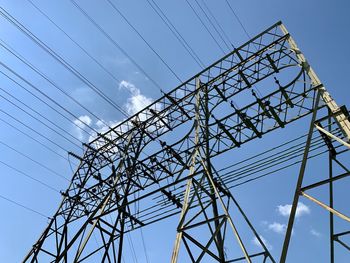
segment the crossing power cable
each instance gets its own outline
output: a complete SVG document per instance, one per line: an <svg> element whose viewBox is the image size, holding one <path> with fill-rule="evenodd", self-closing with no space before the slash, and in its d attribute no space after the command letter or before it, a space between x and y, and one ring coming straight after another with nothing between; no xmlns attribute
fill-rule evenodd
<svg viewBox="0 0 350 263"><path fill-rule="evenodd" d="M48 219L49 217L42 213L28 206L26 206L5 196L0 194L0 198L7 201L8 202L13 204L24 209L40 216L44 218Z"/></svg>
<svg viewBox="0 0 350 263"><path fill-rule="evenodd" d="M26 124L22 121L15 117L10 113L7 112L2 109L0 109L0 112L12 119L16 121L18 123L30 130L34 133L43 138L54 145L59 148L65 152L68 152L68 150L63 147L62 146L51 139L49 138L45 135L39 132L28 125Z"/></svg>
<svg viewBox="0 0 350 263"><path fill-rule="evenodd" d="M63 66L77 77L83 82L91 89L110 104L115 108L127 118L130 117L128 113L123 110L119 105L114 102L108 97L100 90L87 79L78 71L67 62L60 56L44 43L29 30L22 24L7 12L0 6L0 14L7 20L21 31L28 37L31 39L40 47L57 61L63 65ZM75 3L75 6L86 16L92 21L93 21L95 25L107 35L112 42L113 40L92 18L88 16L88 14ZM159 91L163 92L160 86L158 85ZM83 120L77 119L82 122L90 128L87 124L82 121ZM151 80L152 79L149 75L145 75ZM113 44L117 44L114 40ZM97 134L98 134L98 131L94 130ZM106 124L103 120L102 123ZM74 0L71 0L73 4ZM108 124L106 126L110 128ZM143 68L138 68L141 70ZM133 62L138 64L135 61Z"/></svg>
<svg viewBox="0 0 350 263"><path fill-rule="evenodd" d="M271 162L264 163L264 168L259 168L259 172L266 170L274 166L276 166L287 162L298 157L302 157L304 151L304 147L296 150L299 150L292 155L291 155L287 153L284 157L284 159L279 158L275 159L273 165L271 165ZM238 175L236 171L231 171L234 173L229 173L224 177L226 178L230 178L230 183L255 174L257 173L250 170L248 170L245 175L239 174ZM318 139L313 141L310 148L310 152L316 151L324 146L324 142L323 142L322 138L318 137ZM339 136L341 136L341 134L339 130L335 134Z"/></svg>
<svg viewBox="0 0 350 263"><path fill-rule="evenodd" d="M25 83L52 103L78 121L82 124L90 129L95 132L98 133L98 131L97 131L87 123L81 119L73 113L60 104L55 100L49 96L33 84L20 75L12 69L0 61L0 65L4 66L3 67L14 75ZM12 78L7 74L1 71L0 72L0 73L4 75L6 77L11 80L19 86L38 99L48 106L49 104L48 103L41 99L22 85L20 84ZM58 111L54 110L58 113L63 117L86 133L92 136L93 134L85 130L79 125L74 122ZM49 106L50 108L54 109L54 108Z"/></svg>
<svg viewBox="0 0 350 263"><path fill-rule="evenodd" d="M271 172L267 173L248 179L244 181L231 186L228 188L234 188L242 185L262 178L267 176L272 173L275 173L293 166L302 162L302 160L298 160L293 163L289 164L278 169L276 169ZM315 157L319 156L325 153L329 152L328 148L327 150L317 153L313 155L311 155L306 159L311 159ZM337 149L342 146L340 145L339 145L334 148Z"/></svg>
<svg viewBox="0 0 350 263"><path fill-rule="evenodd" d="M107 74L117 83L121 83L121 80L117 77L109 70L104 66L92 55L75 40L61 27L56 23L41 9L35 4L34 4L32 0L27 0L40 13L47 19L61 32L81 50L92 60ZM105 121L98 117L90 111L87 109L77 101L63 90L62 91L62 92L81 107L88 111L90 115L95 117L96 119L100 121L107 127L109 126ZM53 81L49 80L45 75L41 73L40 75L43 77L56 87L59 88L57 84L53 83ZM34 70L38 73L39 75L38 70ZM131 94L131 90L126 90L129 91ZM137 99L139 99L138 96ZM27 61L26 64L28 63Z"/></svg>
<svg viewBox="0 0 350 263"><path fill-rule="evenodd" d="M24 157L34 163L45 169L51 173L69 182L70 182L70 180L64 176L58 173L54 170L42 163L34 159L26 154L25 154L21 151L16 149L3 141L0 140L0 144L1 144L9 149L10 149L20 155Z"/></svg>
<svg viewBox="0 0 350 263"><path fill-rule="evenodd" d="M112 7L123 19L134 31L143 41L149 48L159 59L166 67L181 83L183 82L182 80L169 65L152 46L138 30L126 17L111 0L106 0Z"/></svg>
<svg viewBox="0 0 350 263"><path fill-rule="evenodd" d="M53 107L45 101L28 89L12 78L7 74L0 70L0 74L1 74L6 77L13 82L19 87L21 88L34 97L48 107L57 113L64 118L69 122L70 122L79 129L87 134L92 136L94 134L90 133L81 127L81 126L74 122L70 119L55 108Z"/></svg>
<svg viewBox="0 0 350 263"><path fill-rule="evenodd" d="M265 163L264 166L260 166L258 170L251 172L251 170L249 169L245 171L246 175L240 174L241 178L235 178L238 179L242 179L250 176L259 174L262 171L266 170L266 166L271 165L267 168L271 168L277 165L282 164L287 162L280 159L276 159L275 155L274 153L271 157L267 157L263 158L258 162L263 162L269 158L274 157L274 161L275 165L272 165L268 163ZM325 144L320 140L322 140L320 135L314 138L311 146L310 152L316 152L308 157L310 159L320 155L328 151L328 149L324 151L318 152L317 151L325 147ZM301 162L301 160L298 160L293 163L288 163L284 166L274 170L270 170L264 174L259 176L255 179L253 178L247 179L247 182L255 180L282 170L292 166ZM297 149L292 156L289 156L289 161L298 157L302 155L305 148L304 146ZM300 139L305 137L307 135L303 135L298 138L273 148L267 151L269 152L273 149L277 149L283 146L285 146ZM173 206L174 205L170 204L163 207L164 208L159 208L159 206L153 206L157 212L162 213L162 209ZM174 195L182 200L183 197L183 192L181 191ZM245 162L249 160L253 160L257 156L250 157L240 162L241 163ZM142 210L143 216L138 217L139 219L145 216L144 212L145 213L149 208ZM252 163L247 165L252 166L256 165L256 161L252 161ZM183 189L184 185L177 187L177 191ZM281 149L279 153L283 155L285 150ZM227 179L222 181L226 184L229 183ZM239 183L235 185L229 187L236 187L242 183ZM146 215L150 215L154 212L148 212ZM335 130L332 132L339 132L339 130ZM169 203L162 201L160 201L165 204ZM221 176L219 173L219 179ZM232 177L228 177L229 180ZM234 176L234 174L231 175ZM157 197L160 198L160 196Z"/></svg>
<svg viewBox="0 0 350 263"><path fill-rule="evenodd" d="M229 51L230 49L231 51L231 47L226 41L222 34L217 28L207 13L207 11L202 7L198 1L199 0L195 0L196 3L205 16L210 25L214 28L215 31L222 41Z"/></svg>
<svg viewBox="0 0 350 263"><path fill-rule="evenodd" d="M217 21L216 17L210 9L206 3L205 0L200 0L204 7L207 11L214 21L214 22L220 30L223 35L226 39L228 43L230 43L233 48L234 46L232 42L221 25L220 24L218 20ZM231 49L230 47L229 49Z"/></svg>
<svg viewBox="0 0 350 263"><path fill-rule="evenodd" d="M81 143L81 141L66 130L61 127L44 115L36 110L32 107L20 100L4 89L0 87L0 90L12 99L16 101L18 103L30 110L39 116L43 119L44 119L52 125L54 126L62 132L74 139ZM3 96L1 95L0 95L1 97Z"/></svg>
<svg viewBox="0 0 350 263"><path fill-rule="evenodd" d="M56 83L50 79L37 68L22 56L17 52L8 44L0 38L0 45L19 60L30 68L48 82L66 96L72 101L86 111L93 117L100 121L105 125L108 126L108 124L104 122L101 118L96 115L86 107L83 105L73 97Z"/></svg>
<svg viewBox="0 0 350 263"><path fill-rule="evenodd" d="M173 204L168 203L164 203L163 207L160 207L155 205L152 207L156 209L153 212L151 211L146 214L137 218L142 221L144 224L146 220L151 220L160 216L164 219L176 214L180 212L181 211L176 211L174 212ZM274 174L274 173L278 172L295 165L299 163L303 160L299 160L292 163L284 166L274 170L265 173L265 174L257 176L253 178L247 179L246 181L238 183L234 185L228 186L229 189L231 189L239 186L262 178L263 177ZM308 159L310 159L321 155L327 152L328 152L328 148L327 150L309 156ZM183 201L183 192L178 192L180 193L173 195L181 201ZM140 219L145 216L147 215L153 215L150 217L145 218L147 219ZM228 185L226 181L222 181L226 185ZM144 209L142 213L150 209ZM319 147L320 148L324 147L324 145ZM340 147L341 146L337 146L336 148ZM167 210L165 209L170 208ZM156 219L154 222L157 221Z"/></svg>
<svg viewBox="0 0 350 263"><path fill-rule="evenodd" d="M173 205L168 202L161 201L161 203L164 203L163 207L159 207L158 205L154 205L148 208L146 208L141 211L142 215L138 215L138 220L146 216L151 216L142 221L149 220L158 216L164 216L164 218L168 217L177 213L178 212L173 212ZM319 152L318 151L326 146L322 141L320 144L320 135L313 139L312 148L311 146L310 152L316 152L316 153L312 155L309 155L309 159L316 157L328 151L328 149L324 151ZM301 160L298 160L293 163L277 169L269 171L261 176L261 175L256 178L247 179L248 183L250 180L252 181L276 172L276 171L280 171L301 162ZM296 158L301 156L305 148L303 147L298 149L293 156L290 156L289 161ZM175 197L181 200L183 197L183 193L181 190L185 186L183 185L176 188L181 191L177 193L176 192ZM249 176L258 174L260 172L266 170L263 166L257 171L252 172ZM293 142L299 138L286 142L284 145L289 143ZM279 153L284 153L283 148ZM255 161L250 164L255 166ZM163 215L167 213L171 213L171 215ZM339 132L337 129L332 132ZM264 161L267 157L259 161ZM245 160L253 159L251 157ZM280 161L280 158L274 161ZM153 209L154 207L154 211L147 211ZM166 212L163 210L169 208ZM304 135L298 139L305 137ZM279 146L273 148L280 148ZM225 184L228 182L226 180ZM268 167L272 168L273 166ZM277 165L281 163L277 163ZM286 162L281 162L284 163Z"/></svg>
<svg viewBox="0 0 350 263"><path fill-rule="evenodd" d="M26 177L35 182L42 185L43 186L55 192L60 193L59 190L38 179L20 170L5 162L1 160L0 159L0 163L5 166L15 171L19 174Z"/></svg>
<svg viewBox="0 0 350 263"><path fill-rule="evenodd" d="M118 105L112 100L104 93L92 83L75 68L43 42L35 35L16 19L11 15L4 9L0 6L0 15L2 16L9 22L17 28L24 34L40 47L48 54L61 64L70 72L86 85L99 96L110 105L118 111L124 116L128 117L128 114Z"/></svg>
<svg viewBox="0 0 350 263"><path fill-rule="evenodd" d="M90 15L83 9L77 4L75 0L70 0L75 7L95 26L110 42L128 58L148 79L162 92L162 89L160 85L143 69L127 52L111 37L111 35L106 32Z"/></svg>
<svg viewBox="0 0 350 263"><path fill-rule="evenodd" d="M26 110L19 106L15 103L10 100L4 96L0 94L0 96L1 98L9 103L23 112L38 122L61 137L66 140L70 143L76 146L80 149L83 149L81 145L80 145L68 138L60 132L50 126ZM73 137L75 139L79 141L80 142L77 138Z"/></svg>
<svg viewBox="0 0 350 263"><path fill-rule="evenodd" d="M185 0L187 4L193 12L202 25L209 34L219 48L222 52L223 54L227 54L226 53L209 29L200 16L192 5L188 0Z"/></svg>
<svg viewBox="0 0 350 263"><path fill-rule="evenodd" d="M147 263L151 262L149 260L149 259L147 251L146 244L144 237L143 231L141 227L140 229L140 231L142 242L143 248L146 260Z"/></svg>
<svg viewBox="0 0 350 263"><path fill-rule="evenodd" d="M262 172L278 165L286 163L286 162L299 157L302 157L303 153L303 149L297 149L295 152L286 154L286 155L280 157L275 159L273 159L269 162L263 162L260 166L254 167L254 166L250 169L243 171L239 173L235 172L230 173L226 173L225 176L220 176L224 179L227 179L229 183L240 180L243 178L250 177L248 176L256 174L256 171L261 172ZM310 152L318 149L323 147L324 145L322 141L320 142L322 143L315 144L314 143L313 148L310 149Z"/></svg>
<svg viewBox="0 0 350 263"><path fill-rule="evenodd" d="M154 0L146 0L149 5L163 22L166 26L172 33L187 52L194 60L197 64L197 65L203 69L205 68L205 66L203 62L193 49L182 35L177 29L164 12Z"/></svg>
<svg viewBox="0 0 350 263"><path fill-rule="evenodd" d="M282 144L276 147L274 147L264 152L248 158L242 161L216 171L226 184L229 180L238 180L258 173L278 165L295 158L302 156L304 148L304 141L296 145L289 146L288 150L281 150L278 152L262 158L258 160L253 161L256 157L263 156L267 153L277 149L285 146L289 144L307 136L307 134L298 138ZM313 139L311 146L310 151L313 151L322 148L324 144L320 135ZM223 172L223 171L248 161L252 162L227 172ZM182 187L178 187L179 190Z"/></svg>
<svg viewBox="0 0 350 263"><path fill-rule="evenodd" d="M68 161L68 157L63 155L60 153L47 146L47 145L41 142L26 132L17 127L0 117L0 121L4 123L12 128L17 131L24 135L35 142L36 143L40 145L44 148L53 153L61 158L66 161Z"/></svg>
<svg viewBox="0 0 350 263"><path fill-rule="evenodd" d="M232 6L231 5L228 0L225 0L226 4L228 5L229 9L232 13L240 25L244 32L248 38L249 39L251 39L251 37L247 30L243 24L241 20L237 14L234 10Z"/></svg>

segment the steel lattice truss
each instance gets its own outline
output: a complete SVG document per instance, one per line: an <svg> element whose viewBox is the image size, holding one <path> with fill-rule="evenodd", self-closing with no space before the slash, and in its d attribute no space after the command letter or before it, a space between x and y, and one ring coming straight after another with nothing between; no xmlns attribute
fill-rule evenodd
<svg viewBox="0 0 350 263"><path fill-rule="evenodd" d="M187 180L194 178L198 185L189 191L190 195L199 192L206 193L213 183L220 192L213 199L231 197L227 189L219 183L221 177L214 173L205 180L201 181L207 168L201 163L250 141L278 128L283 128L292 122L314 111L317 92L322 89L322 100L328 96L322 85L313 79L309 66L300 56L300 51L291 45L290 38L283 25L279 22L241 46L125 121L103 134L98 134L94 140L84 146L85 150L82 157L77 157L81 161L68 189L63 194L63 200L49 224L24 261L30 262L66 262L90 260L94 256L102 261L111 262L119 261L117 253L122 250L123 233L153 223L181 212L186 201L184 194ZM190 209L213 203L212 195L208 194L190 203ZM102 239L100 246L93 242L90 237L96 234ZM214 220L218 225L226 223L217 216ZM266 258L270 254L266 251L260 254ZM212 239L218 242L215 232ZM202 148L207 149L205 153L200 153ZM221 256L213 257L219 262Z"/></svg>

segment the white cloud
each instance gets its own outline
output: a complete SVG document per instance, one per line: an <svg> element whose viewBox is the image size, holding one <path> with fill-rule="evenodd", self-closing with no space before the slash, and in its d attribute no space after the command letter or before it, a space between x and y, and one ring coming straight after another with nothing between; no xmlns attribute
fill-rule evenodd
<svg viewBox="0 0 350 263"><path fill-rule="evenodd" d="M272 250L273 249L272 245L268 243L268 242L263 236L259 235L259 236L261 240L264 244L268 250ZM252 243L260 248L262 248L261 244L256 236L252 239Z"/></svg>
<svg viewBox="0 0 350 263"><path fill-rule="evenodd" d="M132 115L140 111L153 102L153 99L147 97L142 94L141 93L140 89L136 88L137 87L133 84L124 80L122 81L121 81L119 85L119 89L125 88L126 89L131 93L131 97L128 98L126 103L125 106L126 110L129 115ZM141 120L146 116L140 116Z"/></svg>
<svg viewBox="0 0 350 263"><path fill-rule="evenodd" d="M128 90L132 94L127 100L126 104L124 105L128 114L133 115L144 109L146 107L153 103L154 99L144 96L141 92L135 85L127 81L124 80L119 83L119 89L123 88ZM162 118L162 122L155 123L155 125L148 127L148 132L152 132L156 129L165 129L163 122L167 122L167 120L164 116L167 114L163 112L159 114L158 118ZM162 106L160 103L156 103L151 107L155 112L159 112L162 110ZM147 117L145 110L142 114L138 114L137 119L139 121L144 121Z"/></svg>
<svg viewBox="0 0 350 263"><path fill-rule="evenodd" d="M300 217L303 215L310 214L311 212L309 207L301 202L298 202L298 205L296 211L296 218ZM288 204L284 205L278 205L277 208L278 213L283 216L288 217L289 217L291 211L292 205Z"/></svg>
<svg viewBox="0 0 350 263"><path fill-rule="evenodd" d="M320 237L321 237L321 233L315 230L316 229L311 229L310 232L313 236Z"/></svg>
<svg viewBox="0 0 350 263"><path fill-rule="evenodd" d="M268 224L268 229L271 230L276 233L280 234L284 234L286 230L286 226L287 225L276 222L272 222L274 223Z"/></svg>
<svg viewBox="0 0 350 263"><path fill-rule="evenodd" d="M91 126L92 121L90 117L86 115L82 115L84 116L81 116L77 119L74 120L75 127L75 133L76 133L79 140L83 140L85 134L84 134L82 129L85 129L87 125Z"/></svg>
<svg viewBox="0 0 350 263"><path fill-rule="evenodd" d="M140 89L139 89L133 84L124 80L119 83L119 89L125 89L129 91L131 95L126 99L126 103L123 105L128 115L132 116L142 110L149 105L153 103L154 100L142 94ZM119 120L97 120L93 125L90 117L85 115L74 121L78 126L83 128L87 125L92 125L95 130L99 133L103 133L107 132L110 128L115 127L121 124L125 119ZM147 127L147 131L151 133L156 130L161 131L168 128L164 124L164 122L167 123L166 112L162 112L162 105L159 103L155 103L157 104L152 105L152 109L159 115L154 119L154 125ZM135 120L140 121L144 121L147 117L149 112L144 112L135 116ZM117 133L121 133L125 132L129 129L130 125L120 125L116 131ZM78 136L81 140L85 139L84 135L79 128L76 132ZM94 147L99 147L104 144L104 140L96 141ZM114 140L118 134L115 133L109 134L109 139ZM95 135L89 137L88 141L90 142L97 138L97 134L93 134ZM86 124L80 123L82 122Z"/></svg>
<svg viewBox="0 0 350 263"><path fill-rule="evenodd" d="M142 110L147 106L153 103L153 99L146 96L142 94L140 89L139 89L133 84L124 80L119 83L119 89L125 89L130 92L131 96L126 99L126 103L123 105L128 115L131 116L137 113ZM94 125L95 129L100 133L103 133L109 130L110 127L114 127L118 125L126 119L124 119L119 121L115 120L110 121L102 120L98 120ZM156 129L165 129L164 125L160 122L156 124L147 128L150 133ZM139 121L144 121L147 117L145 112L138 115L136 119ZM159 112L162 108L160 104L158 103L154 105L153 104L152 109ZM117 129L120 132L124 132L128 129L128 125L123 125ZM166 119L161 117L166 113L161 113L158 118L162 118L162 122L166 121ZM94 136L90 136L89 141L95 140L96 136L95 134ZM98 142L94 147L99 147ZM110 139L114 139L112 133Z"/></svg>

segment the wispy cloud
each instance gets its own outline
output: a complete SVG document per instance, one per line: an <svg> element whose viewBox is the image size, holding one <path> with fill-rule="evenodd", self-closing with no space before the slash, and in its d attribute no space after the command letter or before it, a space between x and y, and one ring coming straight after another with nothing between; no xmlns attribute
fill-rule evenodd
<svg viewBox="0 0 350 263"><path fill-rule="evenodd" d="M74 125L75 123L74 130L74 131L77 136L79 140L84 140L85 138L85 134L84 134L82 129L85 129L87 125L91 126L92 121L90 117L86 115L82 115L84 116L81 116L77 119L74 120Z"/></svg>
<svg viewBox="0 0 350 263"><path fill-rule="evenodd" d="M295 215L297 218L307 214L310 214L311 212L310 208L306 205L301 202L298 202L298 205L296 211L296 215ZM277 208L278 213L283 216L288 217L290 217L289 216L291 212L292 205L291 204L287 204L285 205L278 205Z"/></svg>
<svg viewBox="0 0 350 263"><path fill-rule="evenodd" d="M141 94L141 91L133 84L124 80L122 81L121 81L119 85L119 89L123 89L123 88L127 90L131 93L131 95L127 100L127 101L125 105L126 110L129 115L132 115L138 112L153 102L153 99L145 96L146 95Z"/></svg>
<svg viewBox="0 0 350 263"><path fill-rule="evenodd" d="M316 229L311 229L310 232L310 234L317 237L321 237L321 233L315 230Z"/></svg>
<svg viewBox="0 0 350 263"><path fill-rule="evenodd" d="M268 250L272 250L273 248L272 246L263 236L259 235L259 236L261 240L264 244ZM262 246L257 237L255 235L253 239L252 238L252 243L260 248L262 248Z"/></svg>
<svg viewBox="0 0 350 263"><path fill-rule="evenodd" d="M268 229L271 230L276 233L280 234L284 234L286 230L286 226L287 225L276 222L272 222L274 223L268 224Z"/></svg>
<svg viewBox="0 0 350 263"><path fill-rule="evenodd" d="M125 89L129 91L130 95L126 100L126 102L123 106L128 115L131 116L137 113L155 101L153 99L142 94L140 89L130 82L124 80L119 83L118 89ZM98 120L94 123L88 115L84 115L73 121L75 124L84 129L87 125L92 126L99 133L103 133L107 131L112 127L119 125L124 119L120 120ZM82 130L75 126L75 132L80 140L85 140L87 139L85 135ZM146 114L138 114L138 120L142 121L146 118ZM161 110L161 106L155 103L153 110L157 111ZM93 135L88 138L88 141L91 141L95 139L97 135ZM126 125L125 127L121 127L121 129L126 131L127 127ZM151 130L156 127L150 127L147 129ZM159 116L160 119L164 113Z"/></svg>
<svg viewBox="0 0 350 263"><path fill-rule="evenodd" d="M124 80L119 83L119 89L126 89L130 92L131 96L127 100L124 106L126 110L129 115L133 115L137 113L154 102L153 99L142 94L140 90L133 84ZM156 129L165 129L163 123L168 121L165 117L166 113L159 113L160 112L162 109L162 105L160 103L156 103L150 108L159 114L157 118L162 120L162 122L154 121L154 125L149 126L147 129L150 133ZM147 111L143 111L142 113L138 114L137 119L140 121L144 121L147 117Z"/></svg>

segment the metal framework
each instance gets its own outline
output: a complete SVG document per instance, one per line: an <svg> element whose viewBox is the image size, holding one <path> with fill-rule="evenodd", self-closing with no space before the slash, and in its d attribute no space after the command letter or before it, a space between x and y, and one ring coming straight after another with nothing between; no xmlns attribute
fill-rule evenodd
<svg viewBox="0 0 350 263"><path fill-rule="evenodd" d="M320 132L330 150L330 165L334 162L340 163L331 149L336 141L347 150L350 136L350 124L346 109L338 107L311 68L282 23L278 22L266 30L213 64L136 114L103 134L98 134L94 140L84 146L83 157L75 156L81 161L68 189L64 192L62 201L43 233L25 258L23 262L121 262L125 233L178 214L180 218L171 262L176 263L181 253L181 262L231 262L261 260L261 262L276 262L214 165L216 157L278 128L284 128L290 123L312 113L312 118L280 262L285 262L299 196L303 195L330 211L330 221L334 214L349 221L348 217L333 209L332 182L348 175L350 170L341 175L333 176L330 169L330 179L302 188L305 167L311 143L314 125ZM306 190L322 184L330 184L330 205L326 205L306 194ZM250 231L261 245L261 253L249 252L241 235L242 231ZM323 127L324 118L315 123L317 110L325 107L329 108L329 123ZM336 240L341 244L340 237L346 233L334 234L332 229L331 248ZM244 221L242 229L238 229L236 222L238 216ZM335 134L331 128L333 121L341 132ZM239 248L230 254L225 251L227 246ZM95 242L97 237L101 245Z"/></svg>

